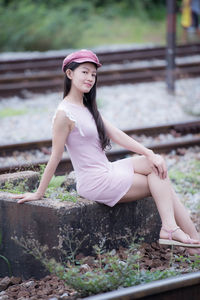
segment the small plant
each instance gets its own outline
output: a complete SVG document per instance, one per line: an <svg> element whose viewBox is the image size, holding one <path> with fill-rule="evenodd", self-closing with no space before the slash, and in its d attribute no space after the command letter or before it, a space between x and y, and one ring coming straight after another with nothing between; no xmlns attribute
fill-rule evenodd
<svg viewBox="0 0 200 300"><path fill-rule="evenodd" d="M76 256L81 247L81 246L83 243L88 237L88 235L85 235L81 240L80 237L81 233L81 229L72 230L74 229L69 226L65 225L64 226L64 227L59 229L60 231L59 236L58 234L59 242L59 243L57 247L54 247L54 249L58 249L62 254L64 261L66 261L66 259L71 263L76 263Z"/></svg>
<svg viewBox="0 0 200 300"><path fill-rule="evenodd" d="M39 172L40 176L39 177L41 181L41 179L43 174L46 167L46 165L44 164L40 164L39 167Z"/></svg>
<svg viewBox="0 0 200 300"><path fill-rule="evenodd" d="M17 236L11 237L11 239L15 241L19 246L21 246L24 252L29 254L33 256L36 259L43 262L44 266L48 261L46 253L48 250L48 246L46 245L42 246L39 242L30 235L30 237L26 239L23 237L22 236L19 240Z"/></svg>
<svg viewBox="0 0 200 300"><path fill-rule="evenodd" d="M101 254L98 247L97 252L97 263L93 270L89 269L90 270L83 271L82 264L81 260L78 265L69 265L65 266L57 263L55 260L51 260L47 266L49 271L55 274L65 281L67 285L69 285L79 292L80 296L86 296L105 292L114 290L120 287L128 287L140 284L151 282L157 280L162 279L180 274L180 272L172 268L164 271L155 271L153 272L144 270L140 270L138 260L139 262L140 257L138 253L132 253L131 248L127 249L127 260L122 260L117 254L113 255L112 251L103 254L103 259L101 258ZM100 256L100 262L98 259Z"/></svg>
<svg viewBox="0 0 200 300"><path fill-rule="evenodd" d="M71 192L65 191L67 190L63 187L61 187L65 179L65 176L53 176L51 180L45 193L45 197L53 199L58 199L61 201L68 201L76 203L77 201L77 195L76 191ZM42 166L41 169L41 174L42 176L45 166Z"/></svg>
<svg viewBox="0 0 200 300"><path fill-rule="evenodd" d="M58 176L58 178L54 176L49 184L47 189L45 193L45 197L53 199L58 199L63 202L64 201L68 201L76 203L78 199L76 191L69 192L63 187L61 187L61 183L62 184L64 180L64 176Z"/></svg>
<svg viewBox="0 0 200 300"><path fill-rule="evenodd" d="M29 239L26 241L23 237L19 240L15 237L15 241L22 246L25 252L32 254L35 258L40 260L50 273L53 273L66 282L67 285L74 288L82 297L114 290L120 287L128 287L146 283L178 275L187 270L183 269L180 269L174 266L163 271L157 270L153 272L147 270L141 269L140 264L141 255L139 250L140 246L132 242L128 249L124 251L123 260L116 251L105 252L103 248L102 248L105 241L94 247L96 254L92 268L88 267L83 268L87 257L77 261L75 258L77 251L80 247L81 243L78 237L78 231L74 233L73 230L66 227L64 231L59 236L59 246L54 248L62 250L65 242L68 246L69 252L63 252L65 258L63 263L56 262L55 259L48 259L46 255L48 248L47 246L41 246L38 242L33 239ZM190 260L175 256L174 261L186 262L188 266L187 272L195 271L199 266L199 260L196 260L190 268Z"/></svg>
<svg viewBox="0 0 200 300"><path fill-rule="evenodd" d="M180 263L183 264L183 263L188 266L187 267L189 270L198 271L200 270L200 255L197 255L197 254L192 257L185 257L181 255L179 256L175 255L174 257L175 261Z"/></svg>
<svg viewBox="0 0 200 300"><path fill-rule="evenodd" d="M29 187L28 189L27 183L27 179L23 179L25 180L19 182L15 184L9 180L6 181L3 187L0 188L0 192L5 192L19 194L23 193L28 191Z"/></svg>

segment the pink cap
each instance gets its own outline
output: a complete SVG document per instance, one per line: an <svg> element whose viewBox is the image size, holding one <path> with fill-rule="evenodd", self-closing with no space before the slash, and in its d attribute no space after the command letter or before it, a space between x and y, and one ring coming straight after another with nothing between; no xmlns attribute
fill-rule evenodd
<svg viewBox="0 0 200 300"><path fill-rule="evenodd" d="M83 49L69 54L63 61L62 69L64 73L64 67L72 62L82 63L87 62L91 62L97 65L97 67L101 67L101 65L98 58L92 51Z"/></svg>

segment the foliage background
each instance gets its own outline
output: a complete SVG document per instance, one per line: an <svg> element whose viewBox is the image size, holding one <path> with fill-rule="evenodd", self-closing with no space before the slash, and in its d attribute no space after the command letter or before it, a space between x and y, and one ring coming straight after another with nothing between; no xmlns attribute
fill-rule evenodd
<svg viewBox="0 0 200 300"><path fill-rule="evenodd" d="M17 0L0 0L0 51L27 51L38 50L43 51L51 49L59 49L87 47L92 47L104 44L141 43L150 42L165 43L166 0L83 0ZM180 6L180 0L176 3Z"/></svg>

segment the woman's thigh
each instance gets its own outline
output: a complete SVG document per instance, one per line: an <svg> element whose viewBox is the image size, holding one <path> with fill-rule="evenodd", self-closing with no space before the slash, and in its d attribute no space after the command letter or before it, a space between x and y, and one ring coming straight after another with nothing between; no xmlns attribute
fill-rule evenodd
<svg viewBox="0 0 200 300"><path fill-rule="evenodd" d="M137 200L151 195L149 188L147 177L146 175L138 174L139 173L134 173L133 179L133 183L127 193L120 199L119 203L125 202L129 202Z"/></svg>

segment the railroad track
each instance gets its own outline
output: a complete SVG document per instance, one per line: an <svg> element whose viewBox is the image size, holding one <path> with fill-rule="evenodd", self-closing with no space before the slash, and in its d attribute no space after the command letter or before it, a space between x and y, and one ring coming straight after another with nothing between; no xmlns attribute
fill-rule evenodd
<svg viewBox="0 0 200 300"><path fill-rule="evenodd" d="M19 95L23 96L24 90L28 90L32 92L37 92L37 93L49 91L61 91L63 88L63 74L58 71L54 71L50 72L40 72L33 74L28 75L20 74L13 76L0 76L0 97L6 97L14 95ZM165 65L156 66L152 66L136 68L116 68L112 70L99 70L98 75L98 86L106 86L118 84L133 83L131 84L142 82L160 81L165 79L166 75ZM196 77L200 76L200 62L193 63L178 64L175 71L176 75L176 78L181 78Z"/></svg>
<svg viewBox="0 0 200 300"><path fill-rule="evenodd" d="M44 56L20 59L14 59L10 60L0 59L0 74L13 73L23 73L28 70L30 71L53 70L60 70L60 67L65 56L61 55L54 56L48 55ZM100 52L96 52L99 58L103 65L107 64L116 63L120 64L131 61L133 61L159 59L165 60L166 51L166 47L150 47L144 48L123 50ZM181 45L176 47L176 55L177 57L197 55L200 54L200 43L195 43L197 44Z"/></svg>
<svg viewBox="0 0 200 300"><path fill-rule="evenodd" d="M193 121L191 122L186 122L156 126L151 127L147 127L132 129L125 131L128 135L132 136L137 135L155 136L161 134L165 134L171 132L175 135L184 135L189 133L200 134L200 121ZM180 148L188 148L194 146L200 146L200 137L196 136L189 139L170 142L147 145L147 147L151 149L157 153L168 153L172 150L176 150ZM51 140L43 140L41 141L35 141L26 143L22 143L5 145L0 146L0 156L4 156L12 154L15 151L25 151L29 150L47 148L51 147ZM9 173L15 172L21 170L39 170L41 164L47 164L48 159L44 159L32 163L30 162L3 167L0 167L0 174ZM55 173L57 175L61 175L65 174L73 169L70 158L63 158L60 162ZM125 149L121 150L112 150L107 152L107 156L110 161L112 161L123 158L131 154L131 152Z"/></svg>
<svg viewBox="0 0 200 300"><path fill-rule="evenodd" d="M183 275L157 281L132 287L120 289L118 290L90 297L84 298L86 300L130 300L135 299L156 300L161 300L159 299L165 300L169 299L174 300L185 300L189 299L194 300L199 300L200 290L200 272L196 272Z"/></svg>
<svg viewBox="0 0 200 300"><path fill-rule="evenodd" d="M56 91L62 90L63 86L63 75L60 69L60 67L63 57L58 59L59 58L36 58L31 61L20 62L12 61L11 65L0 62L0 69L2 73L0 73L0 93L1 97L6 97L14 95L19 95L23 96L23 91L28 90L33 92ZM106 67L98 70L98 86L131 83L147 82L164 80L166 76L165 73L166 66L161 61L160 65L153 65L137 67L130 67L128 68L119 66L113 69ZM99 54L100 58L103 63L113 63L115 62L120 63L137 60L159 58L164 58L165 49L163 46L158 48L142 49L138 50L104 53ZM176 67L176 78L200 76L200 62L196 62L194 63L179 63ZM194 44L196 45L182 46L177 47L177 54L181 56L186 55L200 54L200 44ZM11 71L12 69L22 73L3 74L6 68ZM29 70L29 72L24 72L25 68Z"/></svg>

